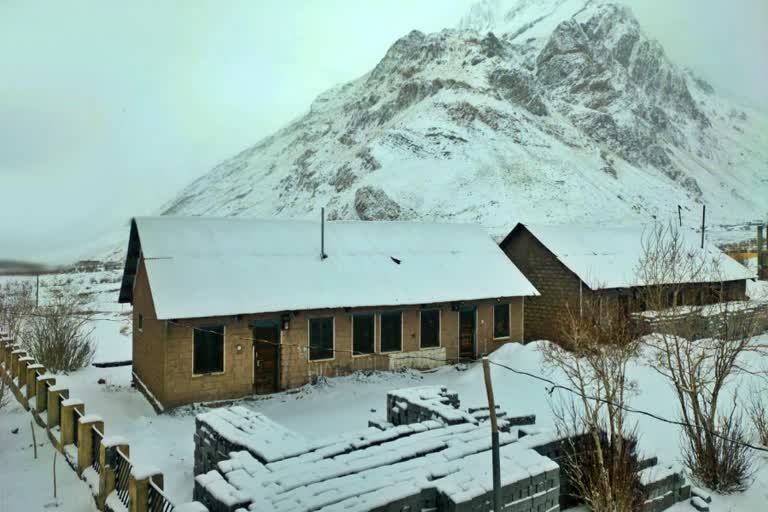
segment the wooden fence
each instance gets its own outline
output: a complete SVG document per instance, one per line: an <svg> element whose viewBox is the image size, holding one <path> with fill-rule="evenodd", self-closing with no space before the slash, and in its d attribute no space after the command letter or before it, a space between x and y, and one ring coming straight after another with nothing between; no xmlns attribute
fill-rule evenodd
<svg viewBox="0 0 768 512"><path fill-rule="evenodd" d="M0 376L25 410L29 411L38 425L46 430L49 440L57 450L64 454L69 464L90 487L99 510L113 511L124 510L131 512L172 512L177 508L163 491L163 473L147 470L135 471L127 441L120 438L105 436L105 424L101 417L86 413L86 407L84 403L69 396L69 390L56 384L56 378L10 339L0 337ZM195 510L205 511L205 507L199 506Z"/></svg>

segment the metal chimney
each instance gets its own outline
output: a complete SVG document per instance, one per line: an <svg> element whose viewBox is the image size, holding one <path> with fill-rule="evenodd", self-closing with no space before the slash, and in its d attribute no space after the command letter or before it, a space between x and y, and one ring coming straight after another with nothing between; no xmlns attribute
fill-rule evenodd
<svg viewBox="0 0 768 512"><path fill-rule="evenodd" d="M327 258L327 255L324 250L324 217L325 219L324 212L324 208L321 208L321 251L320 256L322 261L323 260Z"/></svg>

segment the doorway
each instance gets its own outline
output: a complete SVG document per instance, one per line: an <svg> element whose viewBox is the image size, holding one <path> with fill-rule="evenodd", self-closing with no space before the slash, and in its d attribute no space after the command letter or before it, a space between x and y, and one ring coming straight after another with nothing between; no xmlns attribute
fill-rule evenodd
<svg viewBox="0 0 768 512"><path fill-rule="evenodd" d="M462 361L476 359L476 307L469 309L463 309L459 311L459 359Z"/></svg>
<svg viewBox="0 0 768 512"><path fill-rule="evenodd" d="M259 394L266 394L276 392L279 388L279 361L280 325L278 321L257 321L252 325L253 339L253 392Z"/></svg>

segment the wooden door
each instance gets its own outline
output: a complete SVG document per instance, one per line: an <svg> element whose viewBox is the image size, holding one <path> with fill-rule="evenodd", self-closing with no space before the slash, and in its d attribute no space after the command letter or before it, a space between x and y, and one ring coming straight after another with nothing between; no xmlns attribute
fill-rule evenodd
<svg viewBox="0 0 768 512"><path fill-rule="evenodd" d="M476 309L469 309L459 311L459 358L462 360L473 360L476 358L475 341L475 333Z"/></svg>
<svg viewBox="0 0 768 512"><path fill-rule="evenodd" d="M253 389L255 393L261 394L272 393L278 390L278 361L280 334L280 330L277 323L273 326L268 326L264 327L260 326L253 327Z"/></svg>

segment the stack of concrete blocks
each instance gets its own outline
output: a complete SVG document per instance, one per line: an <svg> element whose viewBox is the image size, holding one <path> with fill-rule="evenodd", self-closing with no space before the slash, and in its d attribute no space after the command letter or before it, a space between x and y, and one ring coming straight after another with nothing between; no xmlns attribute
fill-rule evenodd
<svg viewBox="0 0 768 512"><path fill-rule="evenodd" d="M458 393L441 386L425 386L392 391L387 393L387 422L392 425L404 425L417 423L429 420L436 420L448 425L467 423L477 424L490 420L489 407L470 407L465 410L460 409L461 405ZM505 433L515 427L535 424L535 415L512 416L496 405L496 413L499 429ZM370 426L386 426L386 423L369 422Z"/></svg>
<svg viewBox="0 0 768 512"><path fill-rule="evenodd" d="M680 502L687 500L691 497L691 485L687 482L680 469L672 465L661 464L653 457L654 464L640 471L640 481L646 496L643 512L661 512Z"/></svg>
<svg viewBox="0 0 768 512"><path fill-rule="evenodd" d="M368 512L421 511L489 512L493 510L490 470L490 434L487 407L460 411L458 395L442 387L396 391L387 396L388 420L365 430L318 440L303 439L275 424L262 415L242 408L221 409L197 416L194 498L203 503L213 512L266 511L320 511ZM510 427L500 435L502 470L502 494L506 512L558 511L559 467L554 462L519 443L517 431ZM527 416L515 420L529 423L533 417Z"/></svg>

